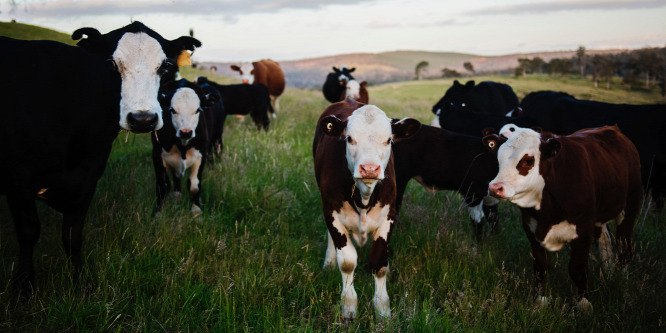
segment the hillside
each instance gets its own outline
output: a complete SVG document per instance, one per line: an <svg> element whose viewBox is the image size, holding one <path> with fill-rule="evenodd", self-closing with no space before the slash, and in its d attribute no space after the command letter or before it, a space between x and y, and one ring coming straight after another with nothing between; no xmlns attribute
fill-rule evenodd
<svg viewBox="0 0 666 333"><path fill-rule="evenodd" d="M12 22L0 22L0 36L4 36L18 39L31 40L53 40L72 45L75 45L76 41L71 39L71 35L53 30L32 25Z"/></svg>

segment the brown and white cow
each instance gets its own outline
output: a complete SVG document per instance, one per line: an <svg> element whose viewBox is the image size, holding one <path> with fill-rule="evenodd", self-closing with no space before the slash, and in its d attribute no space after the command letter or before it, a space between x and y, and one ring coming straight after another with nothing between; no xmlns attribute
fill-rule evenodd
<svg viewBox="0 0 666 333"><path fill-rule="evenodd" d="M639 211L643 193L641 184L640 161L636 147L614 125L599 128L584 129L567 136L560 136L549 133L539 133L530 129L514 127L509 139L502 143L504 139L494 135L484 137L484 142L498 153L499 173L489 185L489 193L496 198L508 200L521 207L523 227L531 244L534 268L536 276L536 297L545 300L543 296L550 259L547 251L559 251L565 243L570 243L572 250L568 270L578 290L578 306L581 311L588 312L593 308L587 298L587 266L589 251L593 239L599 239L601 252L605 262L610 261L610 247L606 233L606 224L612 220L617 222L616 234L620 264L627 263L632 256L633 248L632 240L634 223Z"/></svg>
<svg viewBox="0 0 666 333"><path fill-rule="evenodd" d="M357 80L353 79L345 83L345 89L340 99L341 100L348 99L352 99L356 101L361 103L368 104L369 102L369 95L366 87L367 85L367 81L363 81L359 83Z"/></svg>
<svg viewBox="0 0 666 333"><path fill-rule="evenodd" d="M231 69L240 73L241 77L241 82L244 84L264 84L268 89L270 97L276 112L279 110L279 104L278 100L285 88L285 77L278 62L268 59L266 59L250 63L245 62L240 65L230 65ZM275 113L273 113L273 117L275 118Z"/></svg>
<svg viewBox="0 0 666 333"><path fill-rule="evenodd" d="M313 144L313 153L316 179L320 190L324 218L328 231L328 246L325 257L324 268L338 266L342 275L342 315L344 321L352 320L356 316L357 296L353 285L354 271L357 266L357 253L352 241L352 237L358 245L363 246L371 236L373 240L368 260L375 282L374 307L378 317L389 317L391 313L386 285L386 275L388 271L388 246L396 212L395 204L396 186L391 143L412 135L422 126L417 120L406 118L393 123L382 110L373 105L364 105L348 100L332 104L323 112L318 121Z"/></svg>

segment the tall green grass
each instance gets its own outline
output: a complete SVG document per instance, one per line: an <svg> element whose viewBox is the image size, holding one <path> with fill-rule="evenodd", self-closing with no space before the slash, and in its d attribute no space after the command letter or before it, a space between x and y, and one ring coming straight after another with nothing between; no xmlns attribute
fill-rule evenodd
<svg viewBox="0 0 666 333"><path fill-rule="evenodd" d="M60 241L60 215L41 204L42 235L36 249L37 290L31 299L17 302L8 283L17 264L17 246L5 199L0 199L0 331L42 332L46 331L237 332L383 331L398 332L494 331L655 331L665 328L666 244L663 213L644 211L636 227L636 256L627 269L608 274L602 270L595 248L590 261L590 300L594 306L593 316L580 316L573 308L575 290L567 274L568 248L555 254L549 279L550 305L540 306L531 301L532 266L528 243L520 225L518 210L509 204L500 204L501 225L496 235L487 235L480 244L472 236L467 210L458 194L444 192L433 196L412 183L406 192L403 209L391 242L388 288L393 316L387 322L375 319L372 304L374 281L364 268L369 246L360 249L355 285L359 299L358 318L345 327L339 319L341 280L338 270L321 270L327 239L313 168L311 147L316 119L328 105L320 91L288 88L281 99L281 110L267 133L256 131L250 120L228 119L224 132L225 149L215 163L207 165L202 186L203 216L192 217L188 196L167 199L161 217L151 216L155 198L149 135L119 134L87 218L84 243L85 273L81 286L73 286ZM431 120L430 108L443 94L451 79L389 84L370 88L370 99L392 117L412 116L426 123ZM512 85L523 97L528 91L546 89L565 90L575 95L588 94L602 101L639 103L659 101L658 93L627 92L615 86L611 91L590 88L590 81L574 79L491 77ZM184 74L190 78L201 73L190 71Z"/></svg>

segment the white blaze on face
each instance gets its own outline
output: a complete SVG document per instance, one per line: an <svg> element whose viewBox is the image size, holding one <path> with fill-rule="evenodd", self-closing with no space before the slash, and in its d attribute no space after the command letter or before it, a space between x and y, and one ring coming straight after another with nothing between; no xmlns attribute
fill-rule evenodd
<svg viewBox="0 0 666 333"><path fill-rule="evenodd" d="M131 113L145 113L157 115L158 119L156 130L162 127L161 107L157 99L160 82L160 77L157 73L166 57L159 42L145 33L125 33L119 41L116 49L112 57L116 64L121 77L120 125L123 129L130 130L126 117Z"/></svg>
<svg viewBox="0 0 666 333"><path fill-rule="evenodd" d="M349 118L346 130L347 139L346 150L346 156L349 169L356 181L357 186L361 191L364 200L369 198L376 183L375 181L384 179L384 173L390 157L391 151L392 128L390 120L383 111L373 105L368 105L355 110Z"/></svg>
<svg viewBox="0 0 666 333"><path fill-rule="evenodd" d="M540 134L530 129L520 128L514 132L511 138L501 145L498 151L499 172L497 176L490 182L489 186L492 192L493 188L501 188L500 197L503 199L508 199L513 203L524 208L530 208L534 207L538 210L540 207L543 189L545 185L545 181L539 172L540 150Z"/></svg>
<svg viewBox="0 0 666 333"><path fill-rule="evenodd" d="M195 137L196 129L199 121L200 111L200 100L195 91L190 88L179 88L173 96L171 101L172 115L172 122L177 136L185 145L191 139ZM181 137L181 132L191 132L191 137L187 138Z"/></svg>
<svg viewBox="0 0 666 333"><path fill-rule="evenodd" d="M254 82L254 67L252 63L245 62L243 63L242 63L240 67L241 81L244 84L253 84Z"/></svg>
<svg viewBox="0 0 666 333"><path fill-rule="evenodd" d="M355 100L360 98L360 83L356 80L352 80L347 82L346 87L346 98L349 99L355 99Z"/></svg>

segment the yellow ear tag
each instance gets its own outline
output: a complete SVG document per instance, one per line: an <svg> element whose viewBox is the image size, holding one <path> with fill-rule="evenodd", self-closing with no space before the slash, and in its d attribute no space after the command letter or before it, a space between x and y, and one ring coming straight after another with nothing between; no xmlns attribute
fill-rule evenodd
<svg viewBox="0 0 666 333"><path fill-rule="evenodd" d="M178 55L177 60L177 64L179 67L191 65L191 54L186 50L184 50Z"/></svg>

